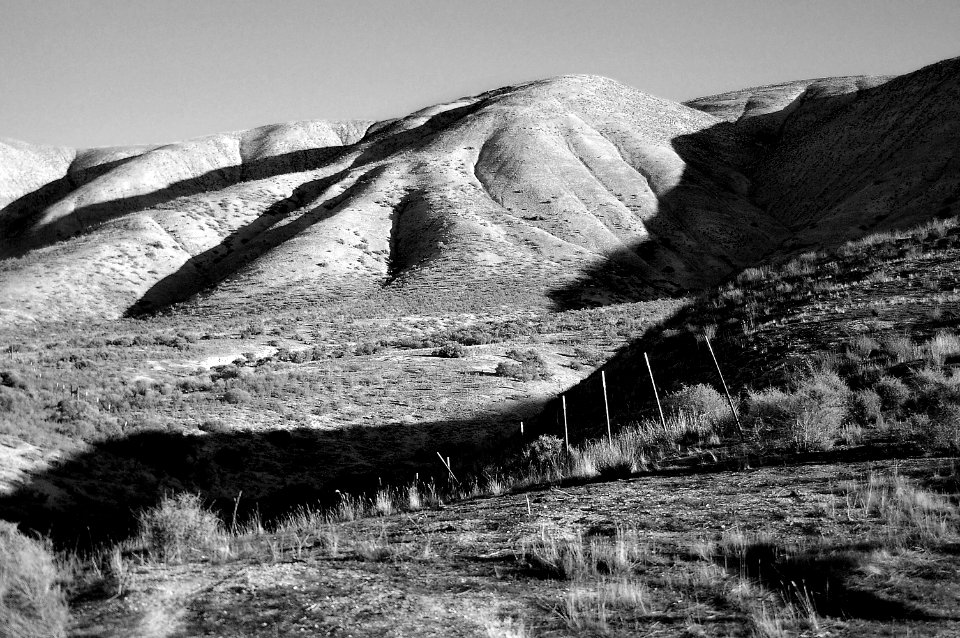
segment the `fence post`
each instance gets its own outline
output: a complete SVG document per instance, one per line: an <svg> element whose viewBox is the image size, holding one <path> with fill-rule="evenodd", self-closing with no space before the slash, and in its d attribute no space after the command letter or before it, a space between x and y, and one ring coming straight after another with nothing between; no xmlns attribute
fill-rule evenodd
<svg viewBox="0 0 960 638"><path fill-rule="evenodd" d="M612 445L612 434L608 402L607 387L605 377L605 371L601 370L601 377L605 410L606 421L608 437L608 442Z"/></svg>
<svg viewBox="0 0 960 638"><path fill-rule="evenodd" d="M703 336L716 368L732 414L735 420L740 438L742 441L744 437L743 429L724 378L709 338L704 334Z"/></svg>
<svg viewBox="0 0 960 638"><path fill-rule="evenodd" d="M662 425L665 431L667 428L665 417L663 412L654 378L648 354L644 351L644 356L650 379L657 405Z"/></svg>

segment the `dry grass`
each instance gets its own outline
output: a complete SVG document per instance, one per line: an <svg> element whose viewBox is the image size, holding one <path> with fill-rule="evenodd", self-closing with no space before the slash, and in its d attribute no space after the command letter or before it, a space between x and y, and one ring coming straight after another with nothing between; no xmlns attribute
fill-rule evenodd
<svg viewBox="0 0 960 638"><path fill-rule="evenodd" d="M644 560L650 547L641 540L636 530L628 530L617 527L614 538L594 537L585 540L581 532L565 533L557 529L543 526L538 537L524 543L520 551L524 561L532 570L557 578L572 580L603 575L620 575L629 574L637 564Z"/></svg>
<svg viewBox="0 0 960 638"><path fill-rule="evenodd" d="M50 548L43 543L23 535L10 523L0 521L0 634L17 638L57 638L65 635L65 628L70 615L60 584L60 576Z"/></svg>
<svg viewBox="0 0 960 638"><path fill-rule="evenodd" d="M898 473L886 474L871 473L866 480L846 485L847 516L851 519L862 520L880 519L881 527L873 535L887 547L894 548L914 546L929 547L957 540L960 522L960 509L943 495L920 488Z"/></svg>
<svg viewBox="0 0 960 638"><path fill-rule="evenodd" d="M607 635L619 629L634 625L638 618L646 617L650 612L650 592L644 583L629 577L609 578L587 586L579 585L572 587L564 598L558 613L570 630Z"/></svg>
<svg viewBox="0 0 960 638"><path fill-rule="evenodd" d="M209 551L222 552L227 551L226 535L221 522L215 513L205 507L200 497L194 494L181 493L162 497L158 505L142 512L139 517L140 533L139 541L154 558L167 562L175 563L195 557Z"/></svg>

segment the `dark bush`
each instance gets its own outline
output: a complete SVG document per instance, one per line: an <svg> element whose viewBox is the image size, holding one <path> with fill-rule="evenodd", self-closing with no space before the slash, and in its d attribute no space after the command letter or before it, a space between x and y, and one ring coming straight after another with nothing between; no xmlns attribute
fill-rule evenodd
<svg viewBox="0 0 960 638"><path fill-rule="evenodd" d="M873 390L868 389L857 391L852 395L850 403L850 418L855 423L864 426L878 425L882 420L882 402L878 393Z"/></svg>
<svg viewBox="0 0 960 638"><path fill-rule="evenodd" d="M375 343L367 342L358 345L355 349L355 355L372 355L380 352L385 348L382 344L378 342Z"/></svg>
<svg viewBox="0 0 960 638"><path fill-rule="evenodd" d="M211 376L211 380L215 381L223 379L230 379L237 378L241 375L241 371L239 367L230 363L229 365L217 366L212 369Z"/></svg>
<svg viewBox="0 0 960 638"><path fill-rule="evenodd" d="M15 371L2 371L0 374L0 385L18 389L25 390L28 388L28 382L22 373Z"/></svg>
<svg viewBox="0 0 960 638"><path fill-rule="evenodd" d="M523 352L516 350L509 350L506 355L518 363L501 362L494 371L497 376L507 377L522 381L528 381L546 379L550 377L545 361L534 349Z"/></svg>
<svg viewBox="0 0 960 638"><path fill-rule="evenodd" d="M238 388L230 388L223 394L223 401L235 405L248 403L252 399L252 395L245 390Z"/></svg>
<svg viewBox="0 0 960 638"><path fill-rule="evenodd" d="M55 409L55 420L60 423L71 421L75 421L92 419L96 417L98 412L96 408L83 399L69 398L59 401Z"/></svg>
<svg viewBox="0 0 960 638"><path fill-rule="evenodd" d="M466 357L468 352L462 344L455 342L447 342L439 348L434 351L432 355L445 358L461 358Z"/></svg>
<svg viewBox="0 0 960 638"><path fill-rule="evenodd" d="M886 412L898 412L909 397L910 393L909 389L905 383L896 377L882 376L876 383L873 388L880 398L882 410Z"/></svg>

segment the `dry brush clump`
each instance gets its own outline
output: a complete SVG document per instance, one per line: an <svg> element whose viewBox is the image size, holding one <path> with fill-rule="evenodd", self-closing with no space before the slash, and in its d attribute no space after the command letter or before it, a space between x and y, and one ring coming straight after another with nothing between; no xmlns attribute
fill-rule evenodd
<svg viewBox="0 0 960 638"><path fill-rule="evenodd" d="M800 451L831 449L839 439L848 416L851 393L845 382L836 374L830 371L820 370L805 375L795 382L795 387L791 389L770 388L759 391L750 391L743 407L744 420L756 433L767 436L786 435L796 449Z"/></svg>
<svg viewBox="0 0 960 638"><path fill-rule="evenodd" d="M60 584L61 577L54 557L48 545L38 540L22 535L13 524L0 521L0 634L21 638L56 638L64 635L69 616L69 610Z"/></svg>
<svg viewBox="0 0 960 638"><path fill-rule="evenodd" d="M152 557L165 562L175 563L191 559L212 551L223 552L227 546L225 533L221 522L215 513L206 507L199 495L188 493L180 493L173 495L165 495L157 505L141 512L139 516L140 542Z"/></svg>
<svg viewBox="0 0 960 638"><path fill-rule="evenodd" d="M502 362L497 365L495 372L497 376L512 378L521 381L527 381L548 379L550 375L545 361L541 355L534 350L530 349L526 351L510 350L505 355L515 362Z"/></svg>

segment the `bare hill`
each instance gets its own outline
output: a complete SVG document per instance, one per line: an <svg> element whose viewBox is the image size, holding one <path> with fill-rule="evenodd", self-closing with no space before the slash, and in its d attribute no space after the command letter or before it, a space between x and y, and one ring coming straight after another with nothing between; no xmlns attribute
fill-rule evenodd
<svg viewBox="0 0 960 638"><path fill-rule="evenodd" d="M299 290L326 297L386 286L424 289L452 282L476 294L521 288L533 303L584 304L648 297L711 284L778 251L835 241L921 219L950 206L959 172L950 164L957 137L956 59L898 78L840 78L774 85L676 104L599 77L568 76L506 88L435 106L389 122L301 122L211 136L165 146L76 151L5 142L2 161L19 169L4 172L1 254L4 316L42 319L84 315L110 317L156 310L206 289L218 305L238 306L238 289L246 300Z"/></svg>

